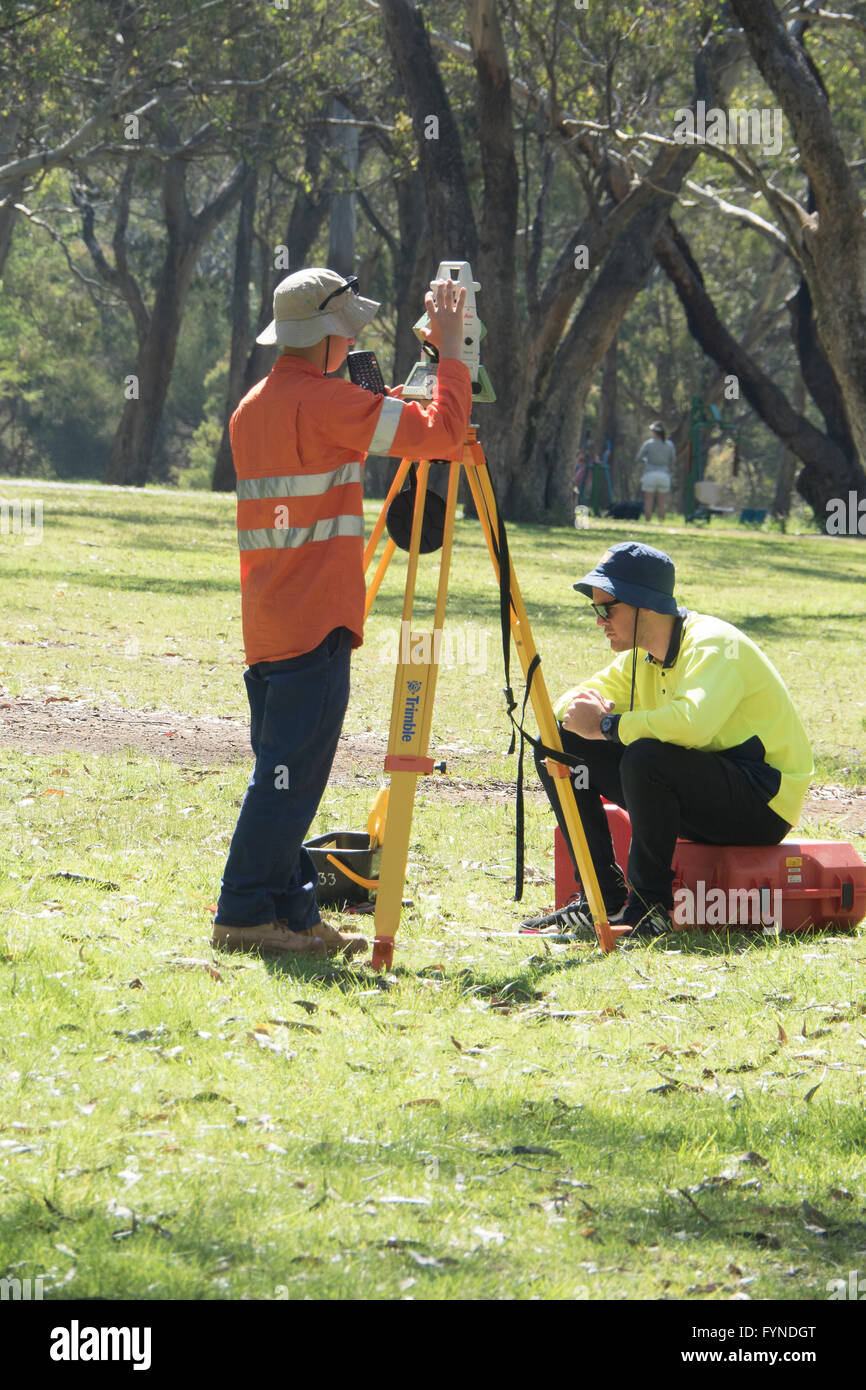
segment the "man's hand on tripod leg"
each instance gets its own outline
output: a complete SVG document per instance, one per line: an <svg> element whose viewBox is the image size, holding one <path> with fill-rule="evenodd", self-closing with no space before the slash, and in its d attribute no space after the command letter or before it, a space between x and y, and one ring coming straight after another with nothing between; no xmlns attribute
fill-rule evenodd
<svg viewBox="0 0 866 1390"><path fill-rule="evenodd" d="M425 296L425 306L431 324L425 331L426 342L438 349L440 358L461 358L463 342L463 313L466 294L465 288L449 280L431 281L431 288Z"/></svg>

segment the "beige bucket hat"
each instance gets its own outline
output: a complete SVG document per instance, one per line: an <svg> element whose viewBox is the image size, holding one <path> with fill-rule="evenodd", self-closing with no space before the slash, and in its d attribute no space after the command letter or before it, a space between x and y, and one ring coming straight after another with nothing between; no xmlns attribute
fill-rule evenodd
<svg viewBox="0 0 866 1390"><path fill-rule="evenodd" d="M274 318L256 340L260 344L299 347L312 346L331 334L353 338L378 312L380 303L359 296L357 277L351 276L346 279L328 268L312 267L293 273L280 282L273 293Z"/></svg>

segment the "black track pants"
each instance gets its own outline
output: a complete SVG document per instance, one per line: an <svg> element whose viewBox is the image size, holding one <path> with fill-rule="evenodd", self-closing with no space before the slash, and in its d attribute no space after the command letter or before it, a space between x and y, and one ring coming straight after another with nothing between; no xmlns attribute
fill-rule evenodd
<svg viewBox="0 0 866 1390"><path fill-rule="evenodd" d="M587 768L585 789L572 782L579 812L604 901L610 912L621 906L625 895L621 873L617 867L602 798L625 809L631 818L632 836L626 875L629 885L645 903L673 908L672 861L677 838L722 845L769 845L779 843L792 827L768 807L741 764L721 754L686 748L643 738L627 746L605 740L587 740L560 727L564 751L580 757ZM536 767L567 843L568 837L553 779L537 755Z"/></svg>

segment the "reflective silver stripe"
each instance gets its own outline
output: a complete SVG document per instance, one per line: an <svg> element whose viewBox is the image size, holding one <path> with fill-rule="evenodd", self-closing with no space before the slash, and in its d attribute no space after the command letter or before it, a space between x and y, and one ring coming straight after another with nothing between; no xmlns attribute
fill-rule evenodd
<svg viewBox="0 0 866 1390"><path fill-rule="evenodd" d="M361 516L345 515L318 520L313 526L304 528L292 527L270 529L264 528L238 531L239 550L255 550L271 548L296 548L308 543L328 540L337 537L363 537L365 533L364 520Z"/></svg>
<svg viewBox="0 0 866 1390"><path fill-rule="evenodd" d="M369 453L387 455L393 443L403 410L403 403L398 399L391 397L386 397L383 401L378 422L372 438L368 448Z"/></svg>
<svg viewBox="0 0 866 1390"><path fill-rule="evenodd" d="M237 497L239 501L256 500L284 497L304 497L320 495L334 487L361 482L361 464L357 460L343 464L332 472L298 475L284 475L273 477L237 480Z"/></svg>

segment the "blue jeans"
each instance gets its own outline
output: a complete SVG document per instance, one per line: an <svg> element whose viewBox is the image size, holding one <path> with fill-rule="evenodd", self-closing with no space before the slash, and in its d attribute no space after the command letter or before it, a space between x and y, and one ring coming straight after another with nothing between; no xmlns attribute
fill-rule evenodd
<svg viewBox="0 0 866 1390"><path fill-rule="evenodd" d="M256 761L229 849L214 925L259 926L283 919L293 929L305 929L321 920L315 896L316 870L303 844L326 788L348 702L352 634L345 628L336 628L315 650L285 661L257 663L244 672L251 714L251 742Z"/></svg>

